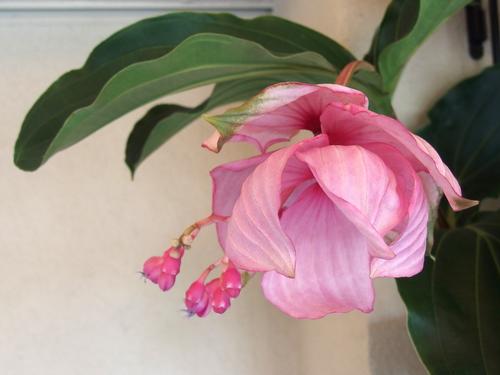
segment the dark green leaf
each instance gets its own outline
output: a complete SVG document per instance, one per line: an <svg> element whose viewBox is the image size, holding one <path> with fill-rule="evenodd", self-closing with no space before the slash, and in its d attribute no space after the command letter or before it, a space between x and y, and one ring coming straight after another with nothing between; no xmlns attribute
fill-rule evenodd
<svg viewBox="0 0 500 375"><path fill-rule="evenodd" d="M446 364L442 362L443 354L440 341L437 336L438 333L434 311L432 292L431 288L434 262L427 256L425 260L424 270L416 276L409 278L403 278L397 279L397 284L399 292L407 308L408 314L408 328L415 346L420 357L429 371L433 374L447 373L441 370Z"/></svg>
<svg viewBox="0 0 500 375"><path fill-rule="evenodd" d="M365 59L367 61L375 65L377 62L381 51L382 51L389 45L405 37L412 29L416 22L419 10L420 1L416 0L393 0L389 5L382 21L374 36L371 47Z"/></svg>
<svg viewBox="0 0 500 375"><path fill-rule="evenodd" d="M409 59L426 38L447 18L472 0L394 0L389 6L372 44L368 57L377 67L382 76L384 90L389 93L393 93L403 69Z"/></svg>
<svg viewBox="0 0 500 375"><path fill-rule="evenodd" d="M297 72L303 75L327 82L334 78L335 70L324 58L316 53L308 52L284 56L276 56L258 44L249 41L220 34L196 34L183 42L168 54L156 59L133 64L123 69L109 80L92 104L72 113L60 127L54 128L54 122L37 122L33 119L24 124L16 146L15 161L19 167L29 170L35 169L55 153L72 145L124 114L140 106L165 95L213 83L241 79L249 79L274 76Z"/></svg>
<svg viewBox="0 0 500 375"><path fill-rule="evenodd" d="M408 309L408 323L411 336L423 361L432 374L495 374L500 373L500 296L500 212L479 215L474 224L444 232L436 242L435 260L427 259L424 271L415 277L397 279L399 291Z"/></svg>
<svg viewBox="0 0 500 375"><path fill-rule="evenodd" d="M84 66L80 69L66 73L51 85L30 110L23 124L16 148L15 161L20 168L30 170L38 168L42 162L41 155L45 154L52 140L57 134L69 116L78 109L90 105L95 99L106 83L119 71L135 63L158 58L166 54L188 37L197 33L208 32L227 34L259 43L266 48L276 53L294 53L311 50L320 53L338 69L355 58L349 52L332 40L321 34L305 27L277 17L269 16L259 17L252 20L246 20L227 14L179 13L174 13L141 21L121 30L104 41L92 52Z"/></svg>
<svg viewBox="0 0 500 375"><path fill-rule="evenodd" d="M430 112L430 124L420 134L434 146L445 162L459 179L465 196L474 199L482 199L486 197L497 197L500 191L500 65L484 70L480 75L464 81L448 92L434 107Z"/></svg>

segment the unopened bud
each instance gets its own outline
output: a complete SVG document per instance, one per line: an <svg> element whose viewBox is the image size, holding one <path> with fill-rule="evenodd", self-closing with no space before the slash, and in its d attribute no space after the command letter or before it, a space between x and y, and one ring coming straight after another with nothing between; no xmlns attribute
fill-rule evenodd
<svg viewBox="0 0 500 375"><path fill-rule="evenodd" d="M217 288L214 292L212 297L211 304L213 311L219 314L223 313L229 308L231 304L229 295L223 290L221 288Z"/></svg>
<svg viewBox="0 0 500 375"><path fill-rule="evenodd" d="M180 271L181 261L184 251L183 247L177 248L172 247L165 251L163 256L164 262L162 267L162 271L168 274L173 275L177 275Z"/></svg>
<svg viewBox="0 0 500 375"><path fill-rule="evenodd" d="M175 275L172 275L167 273L163 273L159 276L158 280L158 284L159 288L163 291L166 291L172 288L175 283L175 279L176 279Z"/></svg>
<svg viewBox="0 0 500 375"><path fill-rule="evenodd" d="M163 265L164 261L163 257L157 256L153 256L146 260L143 266L143 272L145 276L146 277L156 269L159 268L161 269L162 265Z"/></svg>
<svg viewBox="0 0 500 375"><path fill-rule="evenodd" d="M242 278L240 273L237 269L233 267L229 267L227 270L222 273L221 278L221 288L232 298L238 297L241 291L242 287Z"/></svg>
<svg viewBox="0 0 500 375"><path fill-rule="evenodd" d="M201 281L197 280L189 287L185 294L185 305L187 309L190 313L200 314L204 314L207 309L209 297L204 284Z"/></svg>

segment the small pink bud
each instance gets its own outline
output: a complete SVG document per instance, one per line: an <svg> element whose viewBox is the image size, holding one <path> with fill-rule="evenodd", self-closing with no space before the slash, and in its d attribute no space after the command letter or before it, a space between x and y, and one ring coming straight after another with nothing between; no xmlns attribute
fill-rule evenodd
<svg viewBox="0 0 500 375"><path fill-rule="evenodd" d="M154 269L147 275L146 276L150 281L156 284L157 283L158 283L159 278L162 274L161 267L158 267Z"/></svg>
<svg viewBox="0 0 500 375"><path fill-rule="evenodd" d="M210 307L210 299L208 295L209 294L206 294L203 301L203 305L204 307L200 311L196 312L196 315L200 317L204 317L204 316L208 315L211 310Z"/></svg>
<svg viewBox="0 0 500 375"><path fill-rule="evenodd" d="M146 260L143 266L143 273L145 277L149 279L149 275L158 269L161 271L161 268L164 262L164 258L159 256L153 256Z"/></svg>
<svg viewBox="0 0 500 375"><path fill-rule="evenodd" d="M167 256L162 267L162 271L165 273L172 275L177 275L180 271L181 262L180 259L176 259L172 258L169 256Z"/></svg>
<svg viewBox="0 0 500 375"><path fill-rule="evenodd" d="M162 291L166 291L172 288L175 283L176 276L167 273L163 273L159 276L158 281L158 285Z"/></svg>
<svg viewBox="0 0 500 375"><path fill-rule="evenodd" d="M229 308L231 304L229 295L223 290L221 288L217 288L214 292L212 296L211 304L213 311L219 314L223 313Z"/></svg>
<svg viewBox="0 0 500 375"><path fill-rule="evenodd" d="M208 293L210 297L212 297L215 291L220 288L220 278L214 278L216 279L212 279L209 283L207 283L205 287L206 287L207 293Z"/></svg>
<svg viewBox="0 0 500 375"><path fill-rule="evenodd" d="M172 247L165 251L163 256L164 262L162 269L162 271L171 275L176 275L180 272L181 262L182 257L184 253L184 248L182 247L176 248Z"/></svg>
<svg viewBox="0 0 500 375"><path fill-rule="evenodd" d="M204 284L201 281L197 280L191 284L185 294L185 305L187 309L190 313L203 314L206 312L208 305L209 297Z"/></svg>
<svg viewBox="0 0 500 375"><path fill-rule="evenodd" d="M222 273L221 278L221 288L232 298L238 297L242 288L242 280L240 272L233 266L230 266L227 270Z"/></svg>

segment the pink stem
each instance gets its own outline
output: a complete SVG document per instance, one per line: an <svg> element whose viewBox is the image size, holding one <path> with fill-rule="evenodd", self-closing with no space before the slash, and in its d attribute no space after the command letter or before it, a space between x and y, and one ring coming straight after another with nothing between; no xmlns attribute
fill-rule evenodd
<svg viewBox="0 0 500 375"><path fill-rule="evenodd" d="M209 274L217 267L223 263L224 262L224 258L225 257L221 258L215 262L209 265L202 273L198 279L198 281L204 283Z"/></svg>
<svg viewBox="0 0 500 375"><path fill-rule="evenodd" d="M337 77L335 83L341 85L347 86L347 85L356 71L363 69L368 70L373 70L374 68L372 65L365 61L361 61L357 60L359 61L354 61L346 65L341 71Z"/></svg>
<svg viewBox="0 0 500 375"><path fill-rule="evenodd" d="M201 228L208 225L212 224L216 222L225 222L230 218L226 216L217 215L213 214L198 221L188 227L182 234L179 239L179 243L185 246L189 246L199 233Z"/></svg>

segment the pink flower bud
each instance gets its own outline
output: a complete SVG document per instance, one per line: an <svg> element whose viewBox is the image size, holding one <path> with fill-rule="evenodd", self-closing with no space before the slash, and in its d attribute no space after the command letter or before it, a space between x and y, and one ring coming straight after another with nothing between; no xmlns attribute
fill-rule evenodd
<svg viewBox="0 0 500 375"><path fill-rule="evenodd" d="M181 262L180 259L176 259L169 257L171 256L166 256L162 267L162 271L165 273L172 275L177 275L180 271Z"/></svg>
<svg viewBox="0 0 500 375"><path fill-rule="evenodd" d="M156 284L158 283L159 278L162 274L161 268L160 267L156 267L158 268L153 269L146 277L152 282Z"/></svg>
<svg viewBox="0 0 500 375"><path fill-rule="evenodd" d="M221 288L226 292L229 297L234 298L238 297L242 288L242 280L240 272L233 266L230 266L227 270L222 273L221 278Z"/></svg>
<svg viewBox="0 0 500 375"><path fill-rule="evenodd" d="M203 301L203 306L204 306L200 311L196 312L196 315L200 317L204 317L209 314L211 310L210 307L210 300L208 294L206 294Z"/></svg>
<svg viewBox="0 0 500 375"><path fill-rule="evenodd" d="M215 291L220 288L220 278L216 278L207 283L206 285L206 289L209 296L212 297Z"/></svg>
<svg viewBox="0 0 500 375"><path fill-rule="evenodd" d="M217 288L214 292L212 296L211 304L213 311L219 314L223 313L229 308L231 304L229 295L223 290L221 288Z"/></svg>
<svg viewBox="0 0 500 375"><path fill-rule="evenodd" d="M176 276L180 272L181 262L182 257L184 253L184 248L182 247L177 248L171 247L164 253L163 257L164 261L162 271L168 274Z"/></svg>
<svg viewBox="0 0 500 375"><path fill-rule="evenodd" d="M208 306L209 297L204 284L200 281L196 280L188 289L185 294L185 305L188 311L189 312L203 315L206 311Z"/></svg>
<svg viewBox="0 0 500 375"><path fill-rule="evenodd" d="M163 273L159 276L158 281L158 285L162 291L166 291L172 288L175 283L176 276L167 273Z"/></svg>
<svg viewBox="0 0 500 375"><path fill-rule="evenodd" d="M159 256L153 256L146 260L143 266L143 273L145 277L149 279L149 275L159 269L161 271L162 266L164 262L164 258Z"/></svg>

